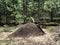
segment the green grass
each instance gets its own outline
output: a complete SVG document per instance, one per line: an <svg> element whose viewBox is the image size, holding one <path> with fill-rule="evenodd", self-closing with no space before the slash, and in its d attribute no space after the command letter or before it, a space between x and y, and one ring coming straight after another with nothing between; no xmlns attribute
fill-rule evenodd
<svg viewBox="0 0 60 45"><path fill-rule="evenodd" d="M24 45L23 41L22 43L21 41L19 45Z"/></svg>
<svg viewBox="0 0 60 45"><path fill-rule="evenodd" d="M2 44L5 45L15 45L15 43L12 43L11 40L6 40L8 39L4 40L0 40L0 45ZM22 42L19 43L19 44L16 45L24 45L24 43Z"/></svg>
<svg viewBox="0 0 60 45"><path fill-rule="evenodd" d="M2 44L7 45L11 44L11 40L3 39L5 40L0 40L0 45Z"/></svg>
<svg viewBox="0 0 60 45"><path fill-rule="evenodd" d="M0 27L0 33L2 33L4 31L4 27Z"/></svg>
<svg viewBox="0 0 60 45"><path fill-rule="evenodd" d="M5 32L10 32L8 31L12 30L16 28L13 26L12 27L8 26L2 26L4 27L0 27L0 33Z"/></svg>
<svg viewBox="0 0 60 45"><path fill-rule="evenodd" d="M56 26L48 26L47 28L48 32L52 33L55 32L56 32Z"/></svg>

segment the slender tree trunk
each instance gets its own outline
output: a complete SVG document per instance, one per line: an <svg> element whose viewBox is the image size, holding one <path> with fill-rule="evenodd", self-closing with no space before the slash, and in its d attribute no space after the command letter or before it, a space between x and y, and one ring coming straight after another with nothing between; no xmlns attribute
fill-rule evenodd
<svg viewBox="0 0 60 45"><path fill-rule="evenodd" d="M40 0L38 0L38 18L40 14Z"/></svg>
<svg viewBox="0 0 60 45"><path fill-rule="evenodd" d="M51 21L53 21L53 12L51 12Z"/></svg>
<svg viewBox="0 0 60 45"><path fill-rule="evenodd" d="M26 19L27 13L27 0L23 0L23 12L24 20L23 18L24 22L25 23L26 23Z"/></svg>
<svg viewBox="0 0 60 45"><path fill-rule="evenodd" d="M54 8L52 8L50 14L51 12L51 17L50 15L51 21L53 21L53 17L54 13L53 15L54 11Z"/></svg>
<svg viewBox="0 0 60 45"><path fill-rule="evenodd" d="M36 15L35 14L35 12L34 8L35 10L34 5L34 0L32 0L33 4L32 2L33 7L32 12L32 16Z"/></svg>
<svg viewBox="0 0 60 45"><path fill-rule="evenodd" d="M44 0L38 0L38 18L40 18L41 17L43 12Z"/></svg>

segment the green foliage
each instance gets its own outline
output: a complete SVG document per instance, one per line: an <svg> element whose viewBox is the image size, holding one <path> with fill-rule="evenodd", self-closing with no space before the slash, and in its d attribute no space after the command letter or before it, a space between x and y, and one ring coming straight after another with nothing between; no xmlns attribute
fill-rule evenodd
<svg viewBox="0 0 60 45"><path fill-rule="evenodd" d="M19 12L20 8L19 6L18 0L0 0L0 18L1 20L0 20L0 23L6 24L6 23L13 23L16 22L16 18L20 18L20 17L17 12ZM13 22L11 22L13 20ZM17 16L16 16L17 15ZM18 16L18 17L17 17Z"/></svg>
<svg viewBox="0 0 60 45"><path fill-rule="evenodd" d="M45 1L44 5L44 9L48 11L51 11L52 8L56 8L56 4L55 6L54 2L50 1Z"/></svg>
<svg viewBox="0 0 60 45"><path fill-rule="evenodd" d="M47 0L49 1L45 1L44 4L44 10L49 11L50 11L51 13L52 9L56 9L58 14L60 12L59 8L60 10L60 1L58 0Z"/></svg>
<svg viewBox="0 0 60 45"><path fill-rule="evenodd" d="M56 27L50 26L52 27L47 27L48 31L51 33L56 32L55 28L56 30Z"/></svg>
<svg viewBox="0 0 60 45"><path fill-rule="evenodd" d="M8 25L4 25L4 32L9 32L10 29Z"/></svg>
<svg viewBox="0 0 60 45"><path fill-rule="evenodd" d="M10 40L6 39L2 40L0 40L0 44L8 45L12 42Z"/></svg>
<svg viewBox="0 0 60 45"><path fill-rule="evenodd" d="M48 15L50 15L51 21L53 21L54 15L56 18L56 14L57 16L60 12L59 8L60 9L60 7L59 7L60 3L59 5L60 1L58 0L47 0L49 1L45 1L44 4L44 10L47 11Z"/></svg>
<svg viewBox="0 0 60 45"><path fill-rule="evenodd" d="M24 17L26 16L27 20L30 21L31 21L30 17L35 17L33 18L37 20L38 18L38 20L43 17L48 18L46 17L50 18L48 17L53 18L55 15L58 16L60 15L60 1L58 0L0 0L0 24L11 24L12 22L12 24L17 22L18 23L17 19L18 20L22 18L25 19ZM55 13L51 15L50 15L52 11L52 13ZM52 15L53 15L53 16L52 17Z"/></svg>
<svg viewBox="0 0 60 45"><path fill-rule="evenodd" d="M21 19L22 17L22 15L18 14L16 15L16 19Z"/></svg>

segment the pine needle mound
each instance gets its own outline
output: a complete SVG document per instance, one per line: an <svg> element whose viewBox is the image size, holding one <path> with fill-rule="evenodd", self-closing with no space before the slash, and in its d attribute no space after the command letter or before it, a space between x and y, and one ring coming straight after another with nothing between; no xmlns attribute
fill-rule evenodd
<svg viewBox="0 0 60 45"><path fill-rule="evenodd" d="M12 34L11 33L10 37L24 37L33 36L37 36L45 34L44 31L35 24L33 23L28 23L21 26L21 27Z"/></svg>

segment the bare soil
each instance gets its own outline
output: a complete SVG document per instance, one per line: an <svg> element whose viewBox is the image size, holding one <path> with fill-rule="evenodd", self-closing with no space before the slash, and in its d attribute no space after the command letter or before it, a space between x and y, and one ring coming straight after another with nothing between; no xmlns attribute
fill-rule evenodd
<svg viewBox="0 0 60 45"><path fill-rule="evenodd" d="M28 23L23 25L13 33L9 36L12 37L24 37L35 36L44 35L45 33L42 29L35 24L33 23Z"/></svg>
<svg viewBox="0 0 60 45"><path fill-rule="evenodd" d="M19 27L15 29L11 32L5 32L1 33L0 38L1 40L2 38L2 40L7 38L8 37L10 41L10 42L6 44L10 45L60 45L60 40L59 42L55 42L51 36L52 35L55 33L50 33L46 30L48 29L42 29L36 25L32 23L28 23L23 25L22 25ZM1 45L5 45L2 41L1 44ZM53 37L54 37L54 36L53 35Z"/></svg>

